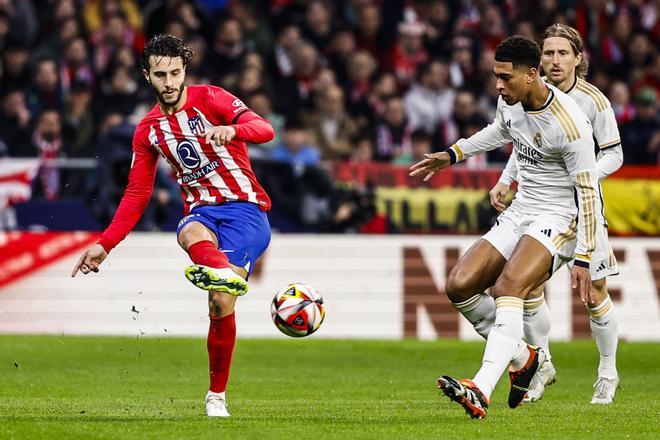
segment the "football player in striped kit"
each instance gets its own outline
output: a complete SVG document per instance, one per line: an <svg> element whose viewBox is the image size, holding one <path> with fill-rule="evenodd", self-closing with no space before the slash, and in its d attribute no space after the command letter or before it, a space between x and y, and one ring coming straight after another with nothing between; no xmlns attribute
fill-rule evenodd
<svg viewBox="0 0 660 440"><path fill-rule="evenodd" d="M619 169L623 162L623 155L617 123L610 102L596 87L585 81L588 65L583 53L583 41L577 30L565 24L553 24L544 30L541 63L546 76L546 81L571 96L588 117L592 126L597 149L596 171L598 180L602 180ZM616 364L616 353L618 342L618 324L614 306L607 292L606 277L618 274L616 259L609 243L601 189L599 184L599 193L597 215L598 222L603 225L596 238L596 246L590 267L592 283L593 300L586 304L590 319L590 325L600 356L597 378L591 404L608 404L613 401L619 380ZM549 309L544 300L543 285L525 300L524 318L525 330L525 341L543 347L549 356L548 344L551 320ZM497 210L502 211L506 208L502 202L518 173L516 155L512 154L498 183L490 192L491 202ZM534 379L526 400L535 401L542 397L545 387L555 382L557 373L549 358Z"/></svg>
<svg viewBox="0 0 660 440"><path fill-rule="evenodd" d="M598 223L596 217L597 180L591 124L572 98L553 86L543 82L539 73L541 50L535 42L520 36L513 36L502 42L496 49L494 68L497 89L500 95L495 121L468 139L461 139L444 152L427 154L426 158L411 167L411 176L421 175L427 180L440 170L469 157L513 142L519 170L519 190L512 205L498 217L496 224L462 256L448 277L446 287L449 298L487 340L481 368L472 379L457 380L448 376L438 378L438 386L445 395L462 406L472 418L485 418L490 396L502 373L509 368L510 384L508 404L512 408L517 407L526 395L533 377L546 360L544 349L524 343L523 304L532 292L563 264L575 257L572 273L572 283L585 303L591 299L591 283L589 267L594 248ZM495 300L494 323L485 327L471 315L486 303L484 291L492 285L491 294Z"/></svg>
<svg viewBox="0 0 660 440"><path fill-rule="evenodd" d="M145 44L142 61L143 75L155 92L158 102L136 127L133 139L133 159L126 190L113 219L97 244L85 251L71 274L96 272L108 254L134 227L150 200L158 160L161 156L172 168L180 185L184 206L184 216L177 229L178 242L194 263L185 270L185 276L198 287L208 291L210 325L207 342L209 357L210 385L206 398L206 415L214 417L229 417L225 393L236 336L234 309L236 298L248 292L247 278L270 241L270 228L266 213L270 207L269 197L257 181L250 164L246 143L260 144L271 140L275 134L270 124L245 106L243 102L221 88L208 85L184 85L186 68L193 55L180 39L170 35L156 35Z"/></svg>

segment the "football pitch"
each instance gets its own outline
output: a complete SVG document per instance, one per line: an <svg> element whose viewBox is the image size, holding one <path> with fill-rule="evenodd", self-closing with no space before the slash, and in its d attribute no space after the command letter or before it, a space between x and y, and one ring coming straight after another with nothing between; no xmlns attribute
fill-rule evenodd
<svg viewBox="0 0 660 440"><path fill-rule="evenodd" d="M439 374L471 376L479 366L483 343L451 341L355 341L310 339L300 340L238 340L228 394L230 419L206 419L203 400L207 387L207 362L204 339L12 336L0 336L0 341L0 438L80 438L137 439L192 438L319 439L332 438L415 439L476 438L499 439L540 438L660 438L660 409L658 364L660 360L660 344L621 343L619 347L619 370L622 380L614 405L598 406L589 405L598 355L593 341L555 343L552 347L559 378L540 402L512 410L507 407L508 377L501 380L494 394L487 420L470 420L460 407L439 394L434 381Z"/></svg>

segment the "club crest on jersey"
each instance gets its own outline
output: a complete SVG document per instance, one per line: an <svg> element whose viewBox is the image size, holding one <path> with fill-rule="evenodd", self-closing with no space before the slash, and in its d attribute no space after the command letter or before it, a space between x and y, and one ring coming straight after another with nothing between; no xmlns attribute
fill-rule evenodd
<svg viewBox="0 0 660 440"><path fill-rule="evenodd" d="M533 141L535 145L538 149L541 149L542 143L542 137L540 132L537 132L534 137L533 140Z"/></svg>
<svg viewBox="0 0 660 440"><path fill-rule="evenodd" d="M176 151L181 162L186 168L191 169L195 169L200 166L201 161L200 157L196 150L191 142L187 140L179 141Z"/></svg>
<svg viewBox="0 0 660 440"><path fill-rule="evenodd" d="M188 119L188 124L191 131L191 132L197 136L201 136L204 134L205 130L204 124L200 116L196 115Z"/></svg>

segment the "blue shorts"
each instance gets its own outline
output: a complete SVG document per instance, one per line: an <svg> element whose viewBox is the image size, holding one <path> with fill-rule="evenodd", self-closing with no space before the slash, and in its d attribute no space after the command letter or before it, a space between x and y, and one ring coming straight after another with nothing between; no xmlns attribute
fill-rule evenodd
<svg viewBox="0 0 660 440"><path fill-rule="evenodd" d="M268 247L271 237L270 225L266 213L255 204L248 202L229 202L218 205L201 206L192 209L189 215L183 218L179 223L177 229L177 237L185 225L194 221L203 224L215 234L218 240L219 247L227 256L230 263L236 266L243 267L250 274L254 268L256 262Z"/></svg>

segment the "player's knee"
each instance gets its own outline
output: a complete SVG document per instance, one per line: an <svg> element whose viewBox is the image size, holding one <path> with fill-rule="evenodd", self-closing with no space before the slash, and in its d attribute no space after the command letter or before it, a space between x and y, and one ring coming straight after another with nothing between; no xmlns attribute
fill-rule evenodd
<svg viewBox="0 0 660 440"><path fill-rule="evenodd" d="M191 245L200 241L210 241L215 242L213 235L205 226L198 222L192 221L184 226L179 233L177 239L179 245L186 251Z"/></svg>
<svg viewBox="0 0 660 440"><path fill-rule="evenodd" d="M495 298L506 296L512 296L524 298L531 292L531 288L526 288L520 284L519 280L509 272L505 271L499 276L491 290L491 295Z"/></svg>
<svg viewBox="0 0 660 440"><path fill-rule="evenodd" d="M594 299L587 302L587 308L594 308L600 305L608 296L607 286L606 283L606 278L601 279L592 281L592 287L591 285L592 293L592 298Z"/></svg>
<svg viewBox="0 0 660 440"><path fill-rule="evenodd" d="M209 312L215 316L219 317L223 317L231 314L234 310L236 299L237 298L220 292L209 292Z"/></svg>
<svg viewBox="0 0 660 440"><path fill-rule="evenodd" d="M455 268L451 272L447 280L446 290L447 295L451 302L455 303L464 301L479 292L475 280L475 275L467 273L459 268Z"/></svg>

